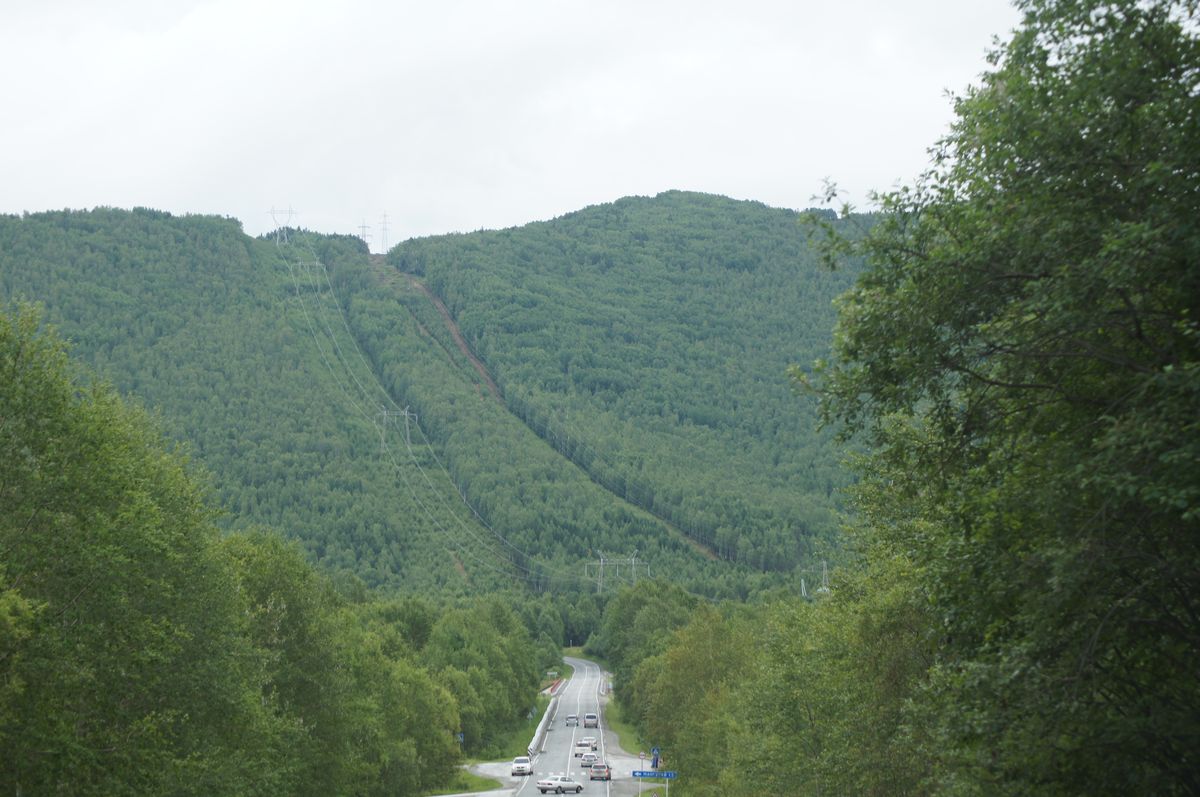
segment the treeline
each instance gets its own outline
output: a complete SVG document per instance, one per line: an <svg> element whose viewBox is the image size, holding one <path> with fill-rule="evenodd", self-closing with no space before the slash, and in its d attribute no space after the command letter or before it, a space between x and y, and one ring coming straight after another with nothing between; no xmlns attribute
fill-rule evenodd
<svg viewBox="0 0 1200 797"><path fill-rule="evenodd" d="M25 306L0 316L0 745L5 751L0 790L14 794L419 794L447 781L465 752L495 751L489 746L534 706L540 671L559 660L559 637L587 618L531 602L514 611L501 598L442 606L417 598L382 598L353 578L337 584L313 569L299 548L264 530L221 535L203 485L184 458L161 438L152 418L122 402L111 388L76 372L55 333L42 327L38 313Z"/></svg>
<svg viewBox="0 0 1200 797"><path fill-rule="evenodd" d="M601 628L590 641L588 650L614 663L621 714L636 726L643 744L661 749L665 768L678 772L672 793L732 797L763 794L892 795L942 793L926 782L935 765L936 740L906 719L912 687L932 658L925 619L900 574L865 573L838 582L831 597L774 599L760 603L728 603L714 605L665 582L623 591L608 603Z"/></svg>
<svg viewBox="0 0 1200 797"><path fill-rule="evenodd" d="M994 71L956 104L957 119L922 184L886 196L880 223L860 242L830 239L834 258L849 249L865 256L870 266L841 304L835 365L797 376L823 397L826 415L870 444L854 494L854 565L839 572L830 595L715 608L665 585L623 594L611 601L593 647L615 660L621 705L680 774L671 789L679 794L1200 795L1200 512L1200 227L1199 120L1194 77L1200 73L1200 22L1194 2L1026 0L1024 24L994 57Z"/></svg>
<svg viewBox="0 0 1200 797"><path fill-rule="evenodd" d="M411 240L391 250L388 263L422 278L445 302L475 353L486 362L509 407L548 443L614 493L664 519L721 557L762 570L785 570L820 559L835 531L839 489L848 483L841 446L819 429L814 400L795 397L785 375L789 363L827 358L834 315L832 300L850 286L854 271L822 268L797 213L709 195L670 192L651 198L628 198L521 228ZM869 216L829 222L848 236L869 225Z"/></svg>

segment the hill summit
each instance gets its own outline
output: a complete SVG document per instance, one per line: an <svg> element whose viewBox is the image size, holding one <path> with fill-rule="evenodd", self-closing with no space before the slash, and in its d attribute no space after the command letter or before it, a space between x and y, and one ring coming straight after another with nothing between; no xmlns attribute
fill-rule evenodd
<svg viewBox="0 0 1200 797"><path fill-rule="evenodd" d="M398 589L479 590L519 581L538 588L598 588L647 575L670 575L713 595L741 592L813 564L835 534L836 488L845 482L831 438L817 431L813 406L791 391L785 368L828 353L834 299L853 277L818 265L796 212L708 195L670 191L654 198L632 197L519 228L407 240L380 262L356 239L291 230L253 240L233 220L106 208L0 217L0 296L37 300L98 375L159 412L164 426L211 474L214 496L231 528L267 524L300 541L313 559L372 584Z"/></svg>

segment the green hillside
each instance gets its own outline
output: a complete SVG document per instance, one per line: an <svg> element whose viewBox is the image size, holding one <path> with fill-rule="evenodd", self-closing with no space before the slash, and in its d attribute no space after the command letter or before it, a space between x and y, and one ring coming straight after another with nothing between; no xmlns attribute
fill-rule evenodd
<svg viewBox="0 0 1200 797"><path fill-rule="evenodd" d="M441 508L427 513L420 506L441 507L454 488L434 470L429 484L410 477L410 490L393 464L380 457L379 435L371 418L357 413L339 387L348 377L328 368L306 320L295 277L297 268L272 241L251 240L234 220L206 217L175 217L154 211L99 209L0 218L0 292L6 298L22 297L44 303L47 317L71 343L73 356L88 363L117 389L160 414L164 428L211 472L216 501L228 513L220 522L233 529L265 523L300 541L310 556L331 571L351 571L369 584L410 590L435 588L453 591L509 582L512 575L484 569L461 571L455 566L463 525L450 522ZM321 239L325 257L365 257L354 239ZM343 328L331 331L340 347L354 348ZM359 365L353 376L368 383L372 376Z"/></svg>
<svg viewBox="0 0 1200 797"><path fill-rule="evenodd" d="M420 277L444 300L473 350L488 366L510 408L551 445L612 492L666 520L720 556L764 570L785 570L807 562L835 532L836 489L847 483L837 447L817 427L813 404L790 389L786 368L827 356L834 317L833 299L852 284L854 269L831 271L818 266L797 213L710 195L671 192L652 198L629 198L521 228L408 241L392 250L388 262Z"/></svg>
<svg viewBox="0 0 1200 797"><path fill-rule="evenodd" d="M736 597L776 583L794 566L808 566L833 533L831 490L844 480L804 404L787 387L785 367L826 352L832 297L847 280L806 262L804 233L794 213L712 197L669 193L659 198L627 200L516 230L407 242L390 259L428 275L428 287L445 297L469 341L499 382L502 400L455 344L449 326L420 285L371 259L358 239L290 231L279 239L249 239L234 220L108 209L0 217L0 296L38 300L81 358L119 390L162 415L162 424L208 471L225 528L267 525L298 541L316 563L391 590L465 593L523 584L536 589L591 590L667 573L693 591ZM473 268L488 272L471 290Z"/></svg>

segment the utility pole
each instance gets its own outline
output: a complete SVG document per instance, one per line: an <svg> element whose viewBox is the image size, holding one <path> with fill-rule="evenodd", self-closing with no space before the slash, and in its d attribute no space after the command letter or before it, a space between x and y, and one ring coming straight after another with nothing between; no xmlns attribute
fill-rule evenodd
<svg viewBox="0 0 1200 797"><path fill-rule="evenodd" d="M371 228L365 222L365 217L360 225L359 224L360 237L367 245L369 251L370 245L370 237L368 232Z"/></svg>
<svg viewBox="0 0 1200 797"><path fill-rule="evenodd" d="M388 243L387 235L388 229L388 216L386 212L384 212L381 221L381 246L384 253L387 253Z"/></svg>
<svg viewBox="0 0 1200 797"><path fill-rule="evenodd" d="M405 422L406 445L411 446L410 431L410 420L415 423L418 417L416 413L410 412L409 408L407 405L402 412Z"/></svg>
<svg viewBox="0 0 1200 797"><path fill-rule="evenodd" d="M278 210L273 206L268 212L272 219L274 227L274 235L277 245L281 243L288 243L288 229L291 225L293 216L296 215L294 209L289 205L286 211ZM286 213L286 219L285 223L281 225L278 217Z"/></svg>
<svg viewBox="0 0 1200 797"><path fill-rule="evenodd" d="M388 418L393 417L403 417L405 420L405 427L406 445L411 447L410 428L410 421L417 421L417 414L410 411L408 405L402 410L391 410L384 408L377 414L383 418L380 428L381 442L381 453L385 452L385 435Z"/></svg>
<svg viewBox="0 0 1200 797"><path fill-rule="evenodd" d="M820 595L830 594L830 590L828 582L828 576L827 561L822 560L822 573L821 586L815 590L815 594Z"/></svg>
<svg viewBox="0 0 1200 797"><path fill-rule="evenodd" d="M629 568L632 576L632 583L636 584L638 577L638 570L639 564L645 569L647 578L649 574L649 567L644 561L639 563L636 550L632 557L620 559L607 557L601 553L599 561L585 563L585 579L590 580L592 568L596 568L597 592L603 594L605 568L614 569L619 579L620 567L625 566Z"/></svg>

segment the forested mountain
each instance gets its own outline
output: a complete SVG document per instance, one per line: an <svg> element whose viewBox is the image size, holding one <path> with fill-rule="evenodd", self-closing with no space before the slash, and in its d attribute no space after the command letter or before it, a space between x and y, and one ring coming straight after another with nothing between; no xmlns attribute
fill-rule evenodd
<svg viewBox="0 0 1200 797"><path fill-rule="evenodd" d="M437 506L436 494L453 495L453 488L437 472L411 489L396 489L396 470L379 458L379 435L372 423L348 406L306 323L297 294L294 265L283 258L274 243L247 238L236 221L209 217L176 217L149 210L98 209L0 218L0 289L4 297L38 300L72 346L72 354L88 363L123 394L161 414L163 427L211 471L217 502L228 512L221 522L232 529L263 523L301 541L308 554L332 572L346 569L372 584L414 589L464 586L447 554L455 544L441 545L437 523L452 529L442 517L421 511L418 501ZM364 255L354 241L327 238L325 248ZM476 582L499 584L488 571L470 574ZM332 330L340 346L354 346L343 329Z"/></svg>
<svg viewBox="0 0 1200 797"><path fill-rule="evenodd" d="M469 339L503 387L498 401L458 349L439 310L416 284L370 259L358 239L282 230L279 239L250 240L234 220L109 209L0 217L0 296L40 301L78 355L121 392L161 414L164 428L208 469L227 529L267 525L296 540L322 566L393 590L462 593L521 583L537 588L593 589L662 571L707 594L743 596L804 563L833 533L831 489L844 480L809 414L798 422L784 372L788 363L827 350L831 297L847 279L812 266L796 214L713 197L670 193L659 198L628 200L529 228L405 243L391 257L398 262L429 261L429 288L446 295ZM463 299L454 245L495 256L475 304ZM622 387L600 387L600 373L625 374ZM553 254L574 248L589 254L573 262ZM588 567L602 557L625 567ZM562 279L573 268L596 273ZM542 259L515 256L541 249ZM639 239L646 252L628 250Z"/></svg>
<svg viewBox="0 0 1200 797"><path fill-rule="evenodd" d="M834 298L850 286L855 269L828 270L820 267L796 213L710 195L670 192L651 198L629 198L516 229L413 240L392 249L388 262L423 279L445 302L475 353L487 364L508 406L553 446L613 492L667 520L718 555L762 569L786 570L806 561L834 532L837 489L847 483L838 446L818 430L812 402L796 395L783 375L791 362L808 363L828 355ZM855 227L834 222L849 234Z"/></svg>

